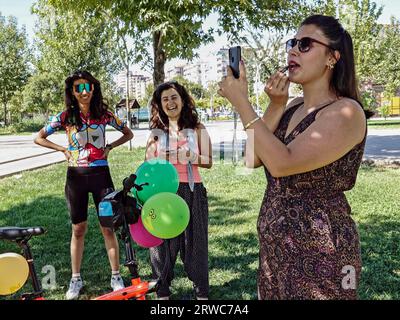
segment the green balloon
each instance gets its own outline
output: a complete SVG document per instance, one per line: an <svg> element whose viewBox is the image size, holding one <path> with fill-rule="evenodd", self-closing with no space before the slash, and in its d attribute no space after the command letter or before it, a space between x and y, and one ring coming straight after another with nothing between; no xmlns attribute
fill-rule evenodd
<svg viewBox="0 0 400 320"><path fill-rule="evenodd" d="M138 200L143 204L151 197L156 194L163 192L167 192L176 193L178 189L179 185L179 177L176 169L169 161L161 159L156 158L147 161L140 165L136 172L137 179L136 179L135 183L139 185L146 183L149 185L143 185L143 190L139 191L135 189L133 192Z"/></svg>
<svg viewBox="0 0 400 320"><path fill-rule="evenodd" d="M146 201L142 209L142 222L147 231L156 237L163 239L168 239L176 237L182 233L186 228L189 222L190 216L189 208L185 200L178 195L172 193L164 192L155 195Z"/></svg>

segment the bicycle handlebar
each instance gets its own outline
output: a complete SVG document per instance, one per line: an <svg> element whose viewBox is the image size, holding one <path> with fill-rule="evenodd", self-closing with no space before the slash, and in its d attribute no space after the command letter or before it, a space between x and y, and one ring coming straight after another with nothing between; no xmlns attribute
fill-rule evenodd
<svg viewBox="0 0 400 320"><path fill-rule="evenodd" d="M134 188L138 191L139 191L143 190L143 186L148 185L150 184L148 182L139 185L135 184L135 181L137 177L135 174L131 174L128 178L127 176L123 181L123 189L125 193L127 193L133 188Z"/></svg>

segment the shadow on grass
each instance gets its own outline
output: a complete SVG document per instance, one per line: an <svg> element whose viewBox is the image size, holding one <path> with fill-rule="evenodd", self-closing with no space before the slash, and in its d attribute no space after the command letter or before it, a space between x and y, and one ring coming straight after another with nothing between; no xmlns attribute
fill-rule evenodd
<svg viewBox="0 0 400 320"><path fill-rule="evenodd" d="M210 266L210 270L217 269L222 273L221 279L212 279L211 283L217 282L217 284L211 284L210 291L211 298L218 299L229 299L240 300L247 296L250 299L257 299L256 293L257 291L256 285L258 262L258 251L259 245L256 233L248 233L233 234L216 239L213 244L214 251L219 252L223 252L223 254L217 254L210 252L209 256Z"/></svg>
<svg viewBox="0 0 400 320"><path fill-rule="evenodd" d="M20 204L7 210L0 211L0 225L5 226L28 227L35 227L40 226L45 228L46 232L44 235L36 236L32 237L29 241L34 259L37 274L39 278L46 275L41 273L42 268L46 265L53 265L56 271L56 280L59 285L61 280L70 276L69 248L70 232L70 227L65 200L57 197L38 197L32 202ZM21 250L15 242L7 241L0 241L0 252L13 252L22 253ZM19 291L26 292L32 290L30 286L30 280L27 285Z"/></svg>
<svg viewBox="0 0 400 320"><path fill-rule="evenodd" d="M61 197L38 197L33 202L18 205L7 210L0 211L0 226L33 227L40 226L46 228L46 234L32 237L29 242L35 262L36 271L40 282L47 273L42 273L42 268L47 265L55 266L57 289L45 292L46 299L64 299L68 287L71 274L70 249L71 225L65 199ZM110 291L109 285L111 272L103 239L93 203L89 201L88 229L85 239L85 249L82 264L82 276L85 282L85 289L81 297L83 299L89 299ZM147 279L150 275L150 270L148 266L148 251L133 244L135 250L140 272L142 277ZM0 240L0 253L11 252L22 253L16 242ZM22 293L31 292L30 279L25 286L13 296L6 299L17 299ZM123 263L125 257L123 244L119 240L121 261ZM129 278L128 270L121 265L121 271L125 278Z"/></svg>
<svg viewBox="0 0 400 320"><path fill-rule="evenodd" d="M397 300L400 299L400 221L385 221L384 217L373 216L367 223L360 223L358 227L360 232L362 259L363 266L359 293L360 299L393 299Z"/></svg>
<svg viewBox="0 0 400 320"><path fill-rule="evenodd" d="M211 240L209 246L209 263L210 287L209 298L213 300L248 300L257 299L257 289L256 285L258 261L258 243L257 236L252 233L242 233L242 234L223 236ZM191 282L187 277L179 257L174 269L175 276L171 287L173 300L194 300L195 297Z"/></svg>
<svg viewBox="0 0 400 320"><path fill-rule="evenodd" d="M25 227L43 226L48 232L44 235L30 239L37 272L40 279L47 274L40 273L44 265L54 265L56 272L57 290L44 292L48 299L63 299L68 285L71 272L69 246L71 230L65 199L61 197L38 197L29 203L16 205L7 210L0 211L0 225ZM374 215L359 224L363 265L363 269L359 293L361 299L400 299L400 221L393 217ZM226 228L224 235L213 235L209 245L210 295L211 299L256 299L256 282L258 262L258 241L256 232L237 232L233 229L226 235ZM110 268L93 205L91 205L89 211L89 224L82 267L82 272L87 288L82 298L87 299L109 291ZM242 212L251 208L251 204L243 199L236 199L234 203L223 200L219 197L209 196L210 205L219 210L213 210L209 226L217 226L221 224L236 225L248 223L247 219L237 216ZM151 273L147 250L134 246L142 278L147 279L151 278ZM0 253L9 252L20 252L20 248L10 241L0 241ZM186 277L181 264L176 266L176 279ZM177 292L177 297L190 296L193 292L186 288ZM20 292L27 292L31 290L28 284ZM121 244L120 249L122 262L124 257ZM122 266L124 278L128 273Z"/></svg>
<svg viewBox="0 0 400 320"><path fill-rule="evenodd" d="M253 209L251 202L245 198L237 198L229 200L224 200L224 198L220 196L214 195L209 195L208 197L209 209L210 213L209 220L209 225L221 225L219 224L229 225L233 224L236 225L248 222L248 217L238 218L238 214L239 215L246 211Z"/></svg>

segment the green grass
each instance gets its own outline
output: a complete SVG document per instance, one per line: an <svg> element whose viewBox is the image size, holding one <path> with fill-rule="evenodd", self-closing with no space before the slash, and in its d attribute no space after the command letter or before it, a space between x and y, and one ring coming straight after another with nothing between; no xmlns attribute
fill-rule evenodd
<svg viewBox="0 0 400 320"><path fill-rule="evenodd" d="M210 212L209 225L210 299L256 299L256 273L258 265L258 241L256 227L257 218L266 183L263 171L259 169L244 175L245 168L236 168L229 164L216 163L211 170L201 170L208 191ZM400 169L392 169L364 167L360 170L356 187L347 194L356 221L359 228L362 245L363 271L359 293L361 299L400 299L400 203L398 199L400 192ZM48 299L63 299L70 277L70 258L69 254L70 224L63 192L64 188L66 167L63 163L0 180L0 226L44 226L48 231L46 235L33 238L31 242L39 277L45 276L41 272L43 265L53 265L57 272L57 289L44 293ZM86 283L86 288L82 298L88 299L108 291L110 271L93 204L91 203L89 213L89 225L81 273ZM122 179L137 168L142 162L144 149L138 149L131 153L126 150L117 149L111 153L110 158L112 176L116 187L120 189ZM175 271L176 276L172 286L173 298L179 299L192 294L190 281L185 277L182 265L179 259ZM149 279L151 275L148 250L135 246L142 278ZM0 241L0 252L20 251L13 243ZM126 268L122 267L123 275L127 281L128 275ZM30 290L29 284L22 291Z"/></svg>
<svg viewBox="0 0 400 320"><path fill-rule="evenodd" d="M32 135L33 132L15 132L6 127L7 128L0 128L0 136L7 135L14 135L18 136L25 135Z"/></svg>
<svg viewBox="0 0 400 320"><path fill-rule="evenodd" d="M400 120L368 120L368 127L371 129L400 129Z"/></svg>

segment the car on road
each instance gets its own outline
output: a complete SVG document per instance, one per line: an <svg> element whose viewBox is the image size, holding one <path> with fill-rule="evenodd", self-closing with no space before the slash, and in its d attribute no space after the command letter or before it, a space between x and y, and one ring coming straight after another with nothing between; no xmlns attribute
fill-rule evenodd
<svg viewBox="0 0 400 320"><path fill-rule="evenodd" d="M141 108L141 109L134 109L131 115L131 119L132 127L137 128L139 127L139 123L145 122L149 122L150 120L150 116L149 109L145 108Z"/></svg>
<svg viewBox="0 0 400 320"><path fill-rule="evenodd" d="M137 116L139 123L142 122L148 122L150 119L149 109L147 108L140 108L142 109L135 110L134 115Z"/></svg>

